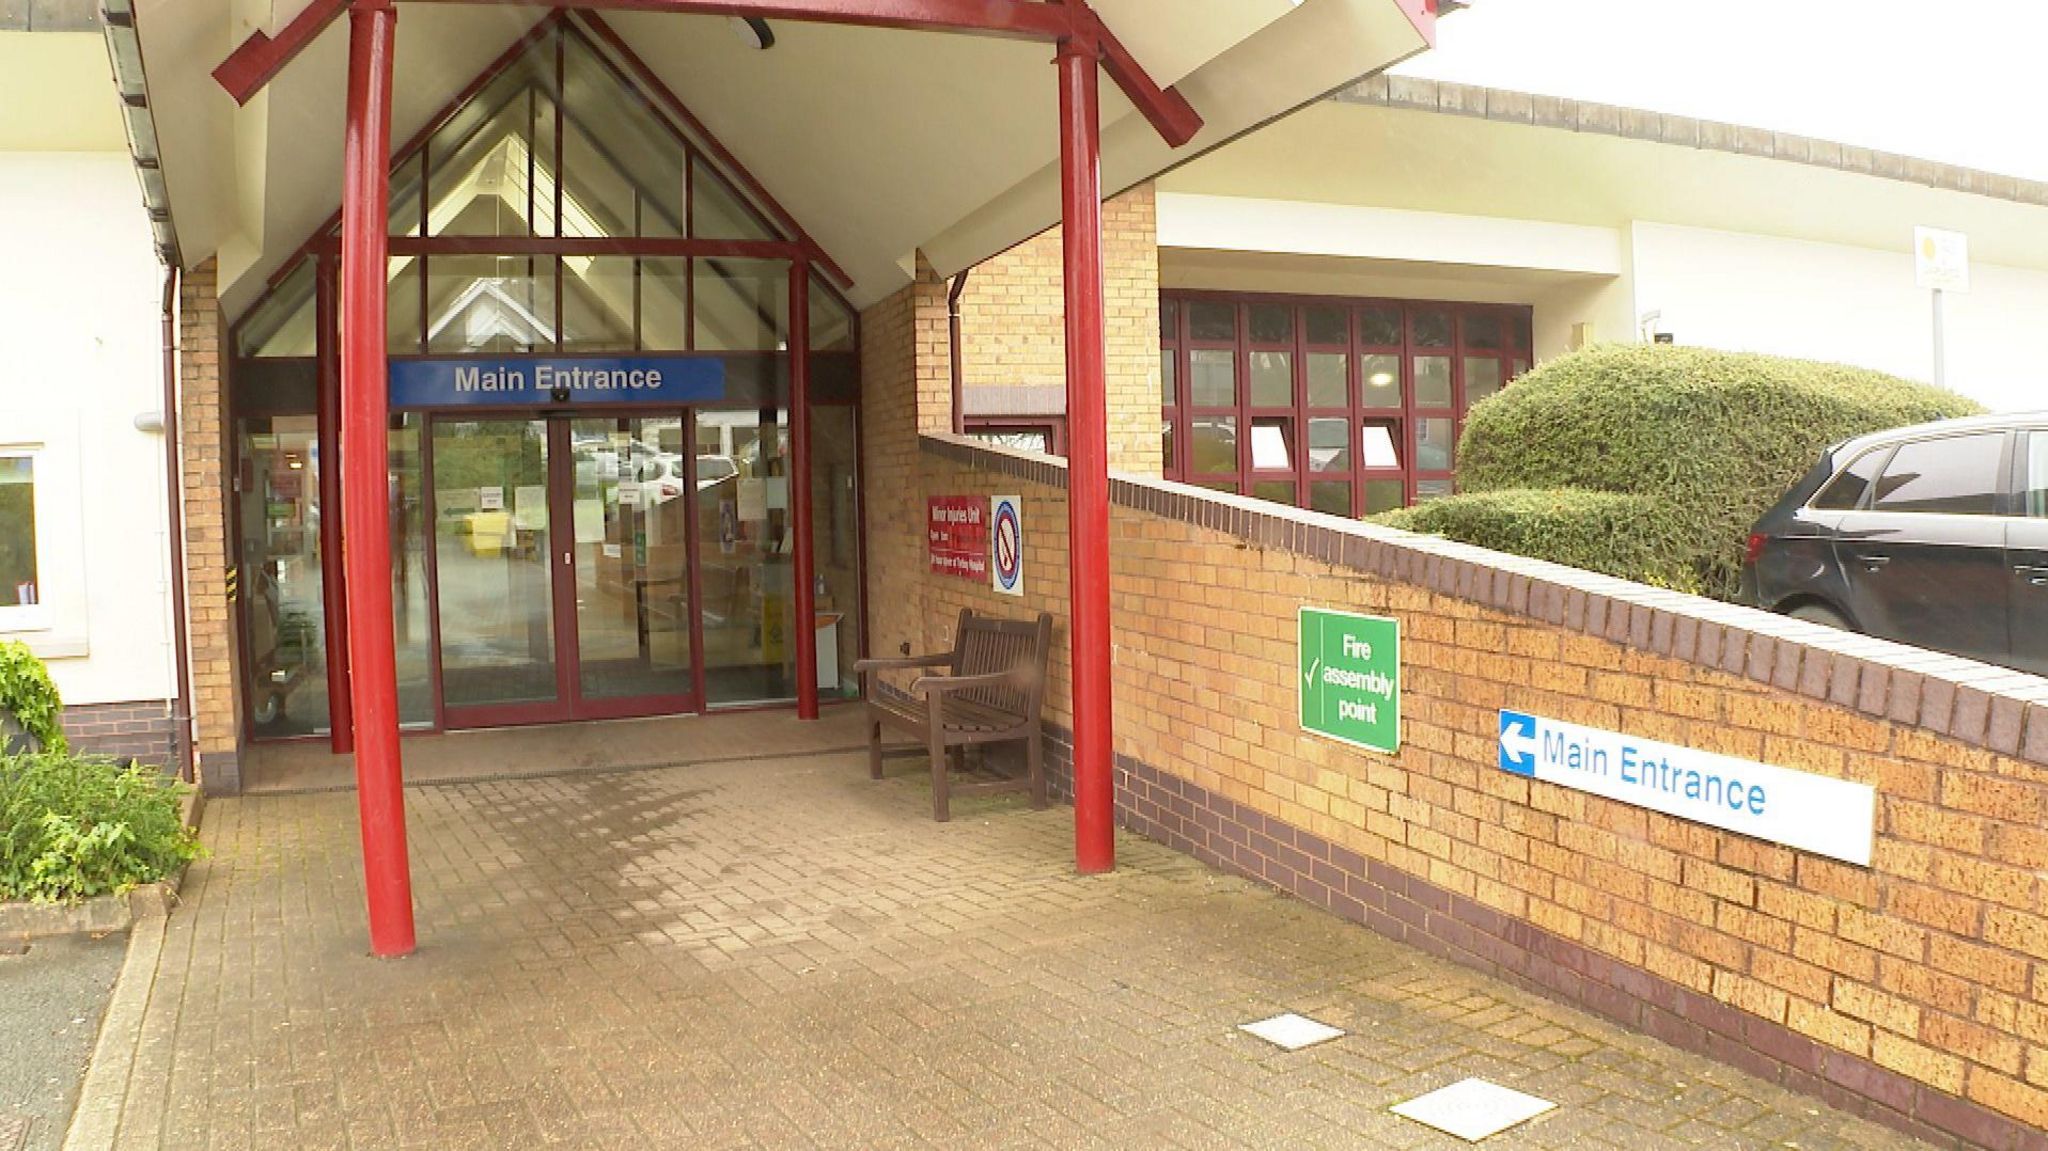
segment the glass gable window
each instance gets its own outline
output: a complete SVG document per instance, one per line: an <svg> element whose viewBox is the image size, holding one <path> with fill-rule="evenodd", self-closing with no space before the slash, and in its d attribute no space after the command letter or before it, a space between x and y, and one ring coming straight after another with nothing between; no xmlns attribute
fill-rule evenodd
<svg viewBox="0 0 2048 1151"><path fill-rule="evenodd" d="M1165 476L1213 489L1237 492L1348 516L1375 514L1453 491L1456 440L1470 407L1501 390L1532 363L1531 309L1516 306L1229 295L1178 291L1161 297L1162 438Z"/></svg>

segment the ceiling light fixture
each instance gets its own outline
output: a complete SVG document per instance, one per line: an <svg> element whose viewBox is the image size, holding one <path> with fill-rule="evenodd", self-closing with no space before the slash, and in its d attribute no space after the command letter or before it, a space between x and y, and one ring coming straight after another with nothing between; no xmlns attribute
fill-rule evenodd
<svg viewBox="0 0 2048 1151"><path fill-rule="evenodd" d="M731 16L729 20L729 25L737 37L746 45L757 50L767 50L775 45L775 36L767 21L759 17Z"/></svg>

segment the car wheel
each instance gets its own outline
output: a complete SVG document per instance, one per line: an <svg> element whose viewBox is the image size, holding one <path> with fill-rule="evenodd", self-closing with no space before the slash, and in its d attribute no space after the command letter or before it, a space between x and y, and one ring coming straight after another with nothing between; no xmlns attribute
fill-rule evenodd
<svg viewBox="0 0 2048 1151"><path fill-rule="evenodd" d="M1793 618L1799 619L1844 631L1855 631L1854 627L1843 615L1831 608L1821 604L1809 603L1791 609L1787 614Z"/></svg>

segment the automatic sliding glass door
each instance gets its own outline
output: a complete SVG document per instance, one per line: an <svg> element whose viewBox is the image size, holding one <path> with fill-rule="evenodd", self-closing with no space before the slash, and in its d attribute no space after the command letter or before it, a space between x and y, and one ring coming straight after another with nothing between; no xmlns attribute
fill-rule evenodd
<svg viewBox="0 0 2048 1151"><path fill-rule="evenodd" d="M688 555L692 506L692 464L680 414L658 417L602 417L573 419L569 433L573 466L574 592L578 694L588 715L690 710L695 699Z"/></svg>
<svg viewBox="0 0 2048 1151"><path fill-rule="evenodd" d="M435 419L432 424L435 552L442 694L452 725L463 725L465 709L490 709L469 722L514 722L558 718L563 702L558 673L552 526L549 506L550 454L547 420L517 418Z"/></svg>

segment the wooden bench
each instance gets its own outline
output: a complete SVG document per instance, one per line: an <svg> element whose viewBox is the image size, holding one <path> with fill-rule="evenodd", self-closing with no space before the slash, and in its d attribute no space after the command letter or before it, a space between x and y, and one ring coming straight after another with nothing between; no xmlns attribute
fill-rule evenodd
<svg viewBox="0 0 2048 1151"><path fill-rule="evenodd" d="M926 744L931 761L934 820L949 820L949 793L1029 791L1034 808L1047 805L1041 714L1052 626L1051 615L1041 612L1034 621L1012 621L961 610L953 651L895 659L865 659L856 663L867 701L871 777L882 779L882 730L885 725L913 732ZM954 785L949 778L948 760L960 761L965 747L1020 740L1026 742L1028 771L1024 778ZM885 697L879 689L878 672L919 668L944 669L911 682L911 699Z"/></svg>

